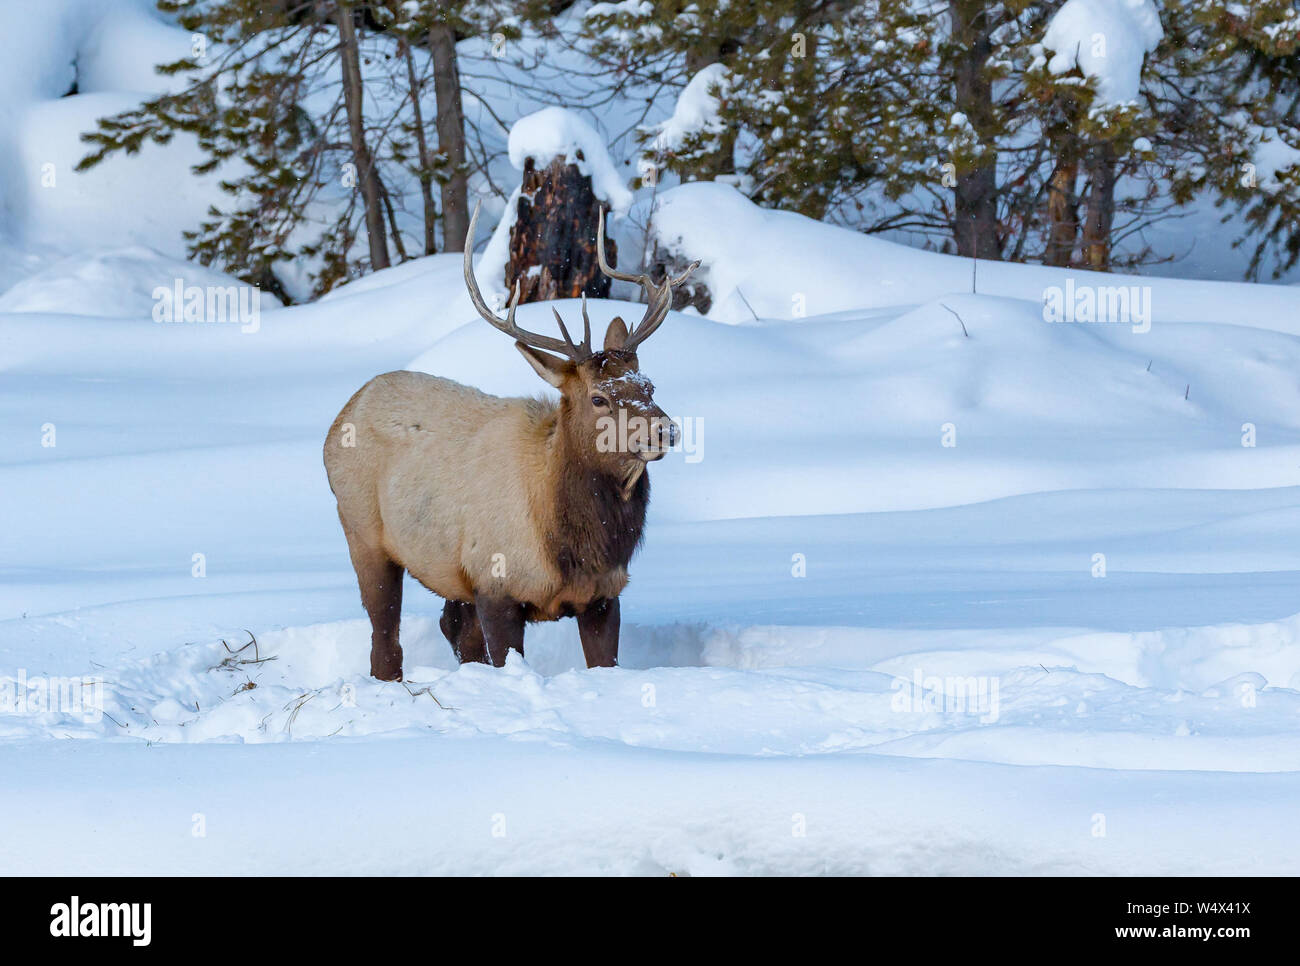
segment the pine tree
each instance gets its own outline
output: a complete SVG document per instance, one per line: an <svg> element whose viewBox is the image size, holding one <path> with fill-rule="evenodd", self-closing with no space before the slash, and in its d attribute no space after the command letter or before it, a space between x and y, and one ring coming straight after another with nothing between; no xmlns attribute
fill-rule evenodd
<svg viewBox="0 0 1300 966"><path fill-rule="evenodd" d="M1247 275L1257 279L1266 256L1274 256L1273 278L1300 263L1300 6L1292 0L1258 0L1248 5L1220 0L1195 3L1172 1L1170 6L1190 22L1188 29L1213 42L1204 42L1201 70L1223 79L1216 93L1220 103L1214 108L1229 136L1225 138L1235 149L1211 151L1203 163L1213 170L1221 205L1232 206L1243 215L1248 231L1233 243L1252 249Z"/></svg>
<svg viewBox="0 0 1300 966"><path fill-rule="evenodd" d="M902 229L927 235L947 250L997 259L1011 245L1031 187L1017 165L1027 164L1018 110L1023 94L1007 79L1014 65L1009 52L1042 24L1051 5L1022 0L990 4L959 0L862 0L837 4L779 0L756 7L723 1L683 5L661 2L595 6L586 17L596 51L621 51L627 71L669 75L674 54L679 61L700 50L716 51L726 74L717 76L718 123L666 145L662 128L646 130L647 152L685 179L715 176L717 152L733 140L739 185L758 203L849 223L867 231ZM997 182L1001 170L1011 172L1003 184Z"/></svg>
<svg viewBox="0 0 1300 966"><path fill-rule="evenodd" d="M206 159L193 168L196 175L220 171L230 205L212 205L205 221L187 234L190 256L264 287L288 301L294 296L319 295L346 279L391 263L390 242L400 261L412 256L403 234L404 190L411 180L421 196L419 248L428 253L436 249L432 184L440 184L447 246L456 251L463 242L467 208L463 118L450 106L438 119L438 149L430 146L421 97L433 72L439 105L461 97L454 59L456 31L484 31L511 15L507 1L454 4L386 0L382 3L277 0L158 0L159 8L205 40L186 58L159 69L190 81L181 91L152 98L137 108L100 121L97 130L82 136L94 148L78 165L83 171L115 152L136 153L145 142L168 143L178 131L194 135ZM444 48L432 66L423 50L450 39L451 58ZM368 242L363 253L356 245L364 229Z"/></svg>
<svg viewBox="0 0 1300 966"><path fill-rule="evenodd" d="M316 259L313 292L322 292L361 267L348 264L366 199L349 190L336 217L316 223L316 236L303 238L307 210L327 186L339 183L349 187L375 175L373 164L359 170L354 129L350 131L344 101L349 78L340 75L334 83L334 96L315 109L307 107L312 93L328 88L327 71L346 70L345 58L339 58L338 4L265 4L251 0L221 0L208 4L185 0L159 0L159 8L202 39L189 57L160 68L163 73L186 75L192 82L180 92L161 95L130 111L99 121L98 130L82 136L96 148L79 163L80 170L91 167L113 152L135 153L146 140L166 144L178 131L194 135L207 159L194 167L194 173L231 172L220 187L233 198L231 206L211 206L208 219L187 234L191 256L266 287L289 300L274 268L295 258ZM382 216L372 211L369 221L384 234ZM379 198L372 183L368 198L374 208Z"/></svg>
<svg viewBox="0 0 1300 966"><path fill-rule="evenodd" d="M641 132L650 159L688 180L736 173L741 188L759 203L821 217L837 210L866 212L868 190L882 187L898 198L937 167L928 144L918 143L918 130L929 134L938 125L938 115L929 104L916 100L915 74L934 54L927 14L906 2L820 2L781 0L755 5L709 0L689 4L655 0L640 4L597 4L584 21L592 55L615 61L618 70L645 80L669 80L682 87L702 70L719 64L724 69L710 71L718 122L667 143L660 128L650 127Z"/></svg>

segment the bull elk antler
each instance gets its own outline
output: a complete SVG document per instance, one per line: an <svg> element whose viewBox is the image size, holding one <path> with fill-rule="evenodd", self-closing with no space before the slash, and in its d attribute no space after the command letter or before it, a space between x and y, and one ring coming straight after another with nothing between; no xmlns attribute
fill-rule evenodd
<svg viewBox="0 0 1300 966"><path fill-rule="evenodd" d="M464 248L464 275L471 302L481 317L499 331L526 345L562 355L577 363L592 356L591 326L587 311L585 293L582 300L583 338L580 343L574 343L558 311L552 309L564 340L531 332L518 326L514 319L520 296L520 285L516 279L513 296L508 304L506 317L502 319L486 303L477 284L472 267L473 242L481 204L480 200L476 205L470 221ZM605 258L604 225L606 210L602 205L598 221L597 240L598 264L603 274L611 278L641 284L646 291L648 304L643 318L630 332L622 348L631 352L662 324L671 306L672 290L685 281L700 264L698 259L676 278L667 275L662 284L656 285L648 274L629 274L619 272L609 266Z"/></svg>
<svg viewBox="0 0 1300 966"><path fill-rule="evenodd" d="M647 309L641 321L631 330L623 348L627 351L632 351L662 324L671 306L672 290L682 284L700 265L700 260L695 260L676 278L666 275L662 284L656 285L649 274L631 274L619 272L608 265L605 258L604 226L606 209L602 206L598 222L597 241L598 264L603 274L613 279L637 283L645 289L647 297Z"/></svg>
<svg viewBox="0 0 1300 966"><path fill-rule="evenodd" d="M476 205L469 225L464 250L464 275L471 302L482 318L495 328L519 342L532 347L557 353L568 357L577 362L584 351L586 356L590 356L590 324L586 318L585 303L583 312L586 331L583 344L579 347L574 345L561 320L560 325L565 337L563 341L522 329L515 323L515 314L520 296L519 283L517 279L513 297L508 305L506 317L502 319L487 305L476 282L472 265L473 242L481 204L480 200ZM556 313L557 322L560 316Z"/></svg>

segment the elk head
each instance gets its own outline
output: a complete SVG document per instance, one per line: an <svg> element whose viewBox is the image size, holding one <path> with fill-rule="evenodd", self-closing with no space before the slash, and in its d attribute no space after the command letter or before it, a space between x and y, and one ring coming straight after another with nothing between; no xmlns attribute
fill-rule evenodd
<svg viewBox="0 0 1300 966"><path fill-rule="evenodd" d="M520 295L518 282L503 320L485 303L472 271L472 245L481 202L472 215L465 246L464 270L469 296L479 314L492 326L515 340L515 345L539 376L561 392L560 428L573 456L584 464L622 480L625 499L630 494L648 462L661 459L678 438L678 427L653 400L654 385L640 371L636 350L663 322L670 308L673 288L681 284L700 264L697 260L676 278L668 277L656 285L647 274L627 274L614 271L605 261L604 210L600 212L597 234L598 267L610 278L639 283L647 293L647 308L641 321L631 330L619 316L610 321L600 350L593 350L585 296L582 303L583 339L575 343L559 313L553 309L563 339L528 332L516 325L515 314Z"/></svg>

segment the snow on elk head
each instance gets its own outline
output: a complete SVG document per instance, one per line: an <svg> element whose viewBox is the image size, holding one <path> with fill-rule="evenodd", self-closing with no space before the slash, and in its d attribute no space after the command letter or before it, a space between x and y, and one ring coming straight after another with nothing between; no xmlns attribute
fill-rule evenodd
<svg viewBox="0 0 1300 966"><path fill-rule="evenodd" d="M697 260L680 275L654 284L649 275L620 273L611 268L605 260L604 211L598 221L597 253L600 270L610 278L639 283L647 293L647 308L641 321L630 330L621 317L615 317L607 328L601 349L593 350L585 297L582 304L583 339L575 344L558 311L553 311L563 339L528 332L516 325L515 314L520 294L518 282L503 320L484 301L473 274L470 245L465 245L465 279L471 300L481 316L496 329L515 339L515 346L540 377L561 392L560 427L571 445L570 451L589 466L624 480L625 494L634 486L648 463L662 458L678 439L679 428L653 400L654 384L640 371L636 350L663 322L671 306L672 292L700 265ZM480 206L476 205L467 236L472 240Z"/></svg>

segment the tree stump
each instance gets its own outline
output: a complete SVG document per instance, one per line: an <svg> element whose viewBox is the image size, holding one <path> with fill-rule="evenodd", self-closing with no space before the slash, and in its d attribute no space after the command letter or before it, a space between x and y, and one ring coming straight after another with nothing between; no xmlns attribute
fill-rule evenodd
<svg viewBox="0 0 1300 966"><path fill-rule="evenodd" d="M601 217L601 204L594 194L591 179L560 157L553 158L546 167L539 169L531 156L525 162L515 224L511 230L505 280L510 299L517 279L520 286L520 303L587 296L594 298L608 298L611 280L599 271L596 249L597 220ZM611 266L617 266L617 245L606 237L606 259Z"/></svg>
<svg viewBox="0 0 1300 966"><path fill-rule="evenodd" d="M673 290L671 308L677 312L689 306L693 307L702 315L707 314L712 306L713 299L710 291L705 283L695 276L691 276L687 281ZM670 274L675 277L681 274L689 265L691 260L681 255L667 252L656 242L653 248L653 255L649 269L649 274L654 282L660 283Z"/></svg>

